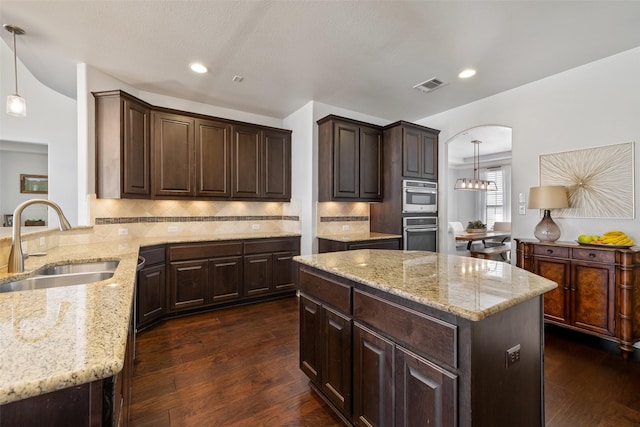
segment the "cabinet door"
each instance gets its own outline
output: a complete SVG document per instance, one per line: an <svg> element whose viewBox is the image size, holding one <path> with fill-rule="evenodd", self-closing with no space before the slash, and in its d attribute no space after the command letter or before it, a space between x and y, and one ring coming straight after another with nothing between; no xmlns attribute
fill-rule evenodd
<svg viewBox="0 0 640 427"><path fill-rule="evenodd" d="M421 162L422 150L422 133L417 130L409 128L403 128L402 131L403 136L402 141L402 149L403 161L402 165L403 169L403 177L421 178L422 176Z"/></svg>
<svg viewBox="0 0 640 427"><path fill-rule="evenodd" d="M263 133L263 165L264 193L262 197L267 199L288 200L291 198L291 138L289 133L266 130Z"/></svg>
<svg viewBox="0 0 640 427"><path fill-rule="evenodd" d="M123 195L150 195L150 110L143 105L131 100L125 98L123 101L123 107L124 125L122 167Z"/></svg>
<svg viewBox="0 0 640 427"><path fill-rule="evenodd" d="M194 161L195 161L194 134L195 123L194 119L184 116L162 113L155 113L154 118L154 133L153 137L154 153L154 174L153 191L156 196L189 197L195 194L194 188L195 182L194 176L195 172Z"/></svg>
<svg viewBox="0 0 640 427"><path fill-rule="evenodd" d="M229 198L231 194L231 168L230 135L231 129L229 125L221 122L198 120L196 124L196 196Z"/></svg>
<svg viewBox="0 0 640 427"><path fill-rule="evenodd" d="M323 339L322 362L321 389L329 399L347 418L351 418L352 362L351 357L352 352L351 325L351 319L327 307L323 307Z"/></svg>
<svg viewBox="0 0 640 427"><path fill-rule="evenodd" d="M241 295L242 277L243 261L241 256L236 257L231 257L210 259L208 267L209 288L211 293L209 300L213 302L218 302L238 299Z"/></svg>
<svg viewBox="0 0 640 427"><path fill-rule="evenodd" d="M393 380L394 346L392 342L356 323L353 332L353 420L357 425L370 426L392 426L394 418Z"/></svg>
<svg viewBox="0 0 640 427"><path fill-rule="evenodd" d="M382 191L382 182L383 176L382 169L383 155L382 132L376 129L360 127L360 152L359 165L360 171L359 198L366 199L377 200L382 201L383 196Z"/></svg>
<svg viewBox="0 0 640 427"><path fill-rule="evenodd" d="M273 254L273 290L283 290L295 288L295 279L294 275L296 266L292 258L297 255L297 253L291 252L279 252Z"/></svg>
<svg viewBox="0 0 640 427"><path fill-rule="evenodd" d="M321 347L322 339L321 333L322 329L322 309L319 303L305 296L301 295L299 300L300 306L300 341L299 348L300 368L316 386L320 386L320 378L322 355L322 351Z"/></svg>
<svg viewBox="0 0 640 427"><path fill-rule="evenodd" d="M570 302L571 293L569 284L571 279L570 276L570 264L568 260L537 257L534 259L533 272L536 274L558 283L558 287L544 294L544 315L545 319L565 324L569 324Z"/></svg>
<svg viewBox="0 0 640 427"><path fill-rule="evenodd" d="M359 168L359 140L360 134L358 126L340 122L336 122L334 126L333 155L333 197L338 198L356 199L359 198L360 171Z"/></svg>
<svg viewBox="0 0 640 427"><path fill-rule="evenodd" d="M198 260L196 261L190 261L172 262L170 265L170 310L175 311L205 305L207 298L207 283L208 281L207 260Z"/></svg>
<svg viewBox="0 0 640 427"><path fill-rule="evenodd" d="M615 295L614 266L604 264L573 262L571 282L572 286L571 325L601 334L614 336L615 330Z"/></svg>
<svg viewBox="0 0 640 427"><path fill-rule="evenodd" d="M272 290L273 276L273 259L272 254L258 254L256 255L245 255L244 260L244 296L251 296L268 293Z"/></svg>
<svg viewBox="0 0 640 427"><path fill-rule="evenodd" d="M457 418L457 377L434 364L400 347L396 347L395 353L396 357L395 391L396 395L396 426L424 426L429 425L446 427L455 426Z"/></svg>
<svg viewBox="0 0 640 427"><path fill-rule="evenodd" d="M438 170L437 166L438 162L438 155L437 136L427 132L421 132L421 149L422 153L421 162L421 177L428 179L437 179Z"/></svg>
<svg viewBox="0 0 640 427"><path fill-rule="evenodd" d="M165 264L141 269L138 274L137 289L137 328L143 327L163 316L166 310L166 293L165 270Z"/></svg>
<svg viewBox="0 0 640 427"><path fill-rule="evenodd" d="M261 172L260 163L261 165L261 131L257 128L246 126L236 126L233 128L232 149L232 155L233 163L232 172L233 176L232 185L232 197L241 198L259 198L261 194L260 178Z"/></svg>

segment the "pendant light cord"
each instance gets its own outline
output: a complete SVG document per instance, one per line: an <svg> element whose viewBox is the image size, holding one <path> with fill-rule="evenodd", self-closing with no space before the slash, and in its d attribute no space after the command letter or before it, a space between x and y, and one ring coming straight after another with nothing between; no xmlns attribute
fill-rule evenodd
<svg viewBox="0 0 640 427"><path fill-rule="evenodd" d="M17 69L17 65L16 44L16 37L15 30L16 29L12 30L13 38L13 44L14 64L14 68L15 88L15 95L18 95L18 86Z"/></svg>

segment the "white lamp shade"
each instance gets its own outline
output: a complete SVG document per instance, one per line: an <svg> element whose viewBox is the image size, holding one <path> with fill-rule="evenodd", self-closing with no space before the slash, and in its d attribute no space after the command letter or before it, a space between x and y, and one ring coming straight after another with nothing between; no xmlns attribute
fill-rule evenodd
<svg viewBox="0 0 640 427"><path fill-rule="evenodd" d="M16 94L7 96L7 113L14 116L22 117L26 117L26 103L25 99Z"/></svg>
<svg viewBox="0 0 640 427"><path fill-rule="evenodd" d="M539 187L530 187L529 196L528 209L553 209L568 208L569 206L566 189L564 186L543 186Z"/></svg>

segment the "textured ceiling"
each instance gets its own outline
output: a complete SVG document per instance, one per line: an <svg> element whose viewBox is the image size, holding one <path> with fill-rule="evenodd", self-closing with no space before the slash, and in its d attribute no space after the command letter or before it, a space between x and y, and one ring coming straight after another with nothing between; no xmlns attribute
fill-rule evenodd
<svg viewBox="0 0 640 427"><path fill-rule="evenodd" d="M18 55L33 74L45 84L68 96L75 97L75 63L86 63L142 90L280 118L285 117L312 100L341 107L389 120L416 120L640 45L640 2L574 1L262 1L0 1L0 22L21 26L27 33L18 40ZM450 84L427 94L412 87L434 76ZM204 63L211 70L205 75L195 75L186 66L195 60ZM478 69L478 75L465 81L457 79L457 73L468 65ZM231 82L234 74L245 77L242 83ZM3 31L2 38L10 45L10 33Z"/></svg>

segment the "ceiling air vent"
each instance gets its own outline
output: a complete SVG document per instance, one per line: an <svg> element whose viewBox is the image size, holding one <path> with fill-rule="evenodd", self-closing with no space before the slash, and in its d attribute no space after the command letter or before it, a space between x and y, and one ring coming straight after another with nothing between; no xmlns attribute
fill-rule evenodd
<svg viewBox="0 0 640 427"><path fill-rule="evenodd" d="M436 89L440 87L448 84L448 83L436 78L432 78L428 80L415 86L414 85L414 89L418 89L422 91L423 92L429 92Z"/></svg>

